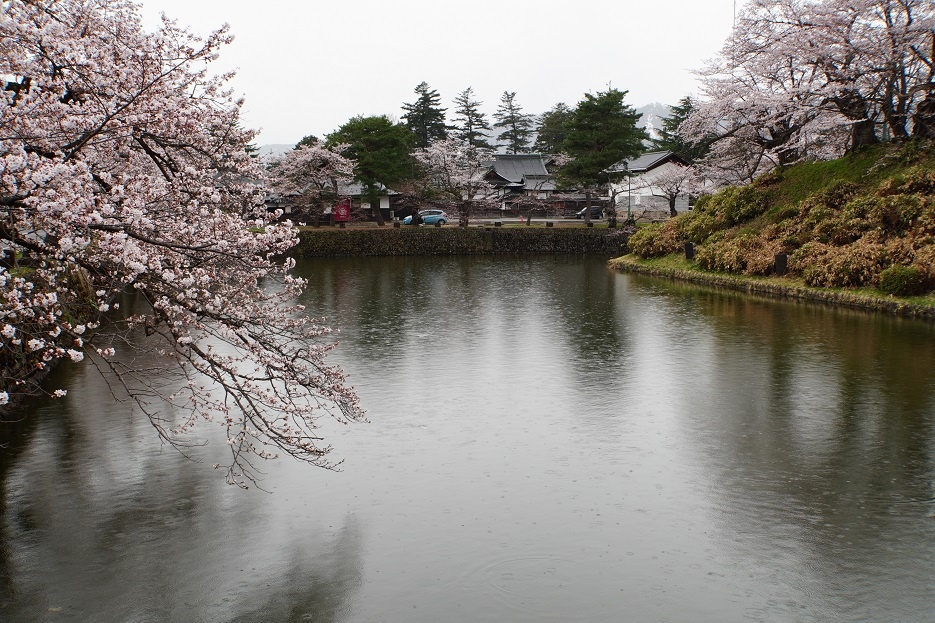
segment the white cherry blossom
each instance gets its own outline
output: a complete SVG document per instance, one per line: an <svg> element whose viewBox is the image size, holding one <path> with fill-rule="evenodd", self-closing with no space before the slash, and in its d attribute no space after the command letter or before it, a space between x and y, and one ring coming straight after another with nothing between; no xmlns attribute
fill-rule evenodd
<svg viewBox="0 0 935 623"><path fill-rule="evenodd" d="M158 434L171 443L203 421L220 422L232 443L228 481L245 487L256 475L255 461L283 453L318 466L333 466L318 430L323 415L345 422L364 419L358 401L343 372L324 361L333 344L328 326L309 318L295 301L305 284L287 273L294 263L279 258L298 241L291 224L268 224L257 184L263 173L246 148L254 134L240 125L240 101L226 86L231 75L214 76L209 68L231 36L225 26L202 39L165 18L157 33L145 32L135 4L126 0L4 0L0 17L0 75L6 83L0 95L0 244L14 253L12 267L0 269L0 371L0 404L31 390L33 381L58 361L92 360L121 395L133 398L150 417ZM146 347L180 374L175 390L164 390L164 376L133 368L128 349ZM128 291L136 294L127 318L105 311ZM163 409L162 396L173 404Z"/></svg>

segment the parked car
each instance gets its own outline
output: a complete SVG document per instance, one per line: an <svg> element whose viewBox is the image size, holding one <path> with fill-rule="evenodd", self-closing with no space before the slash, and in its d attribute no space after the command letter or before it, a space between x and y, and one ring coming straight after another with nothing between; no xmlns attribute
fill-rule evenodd
<svg viewBox="0 0 935 623"><path fill-rule="evenodd" d="M603 214L603 210L601 206L597 205L598 206L591 206L591 219L597 219L602 218ZM575 214L575 219L583 219L587 208L583 208Z"/></svg>
<svg viewBox="0 0 935 623"><path fill-rule="evenodd" d="M443 225L449 221L449 217L443 210L437 209L428 209L419 211L419 216L424 224L431 224L440 223ZM413 216L411 214L403 219L403 224L411 224Z"/></svg>

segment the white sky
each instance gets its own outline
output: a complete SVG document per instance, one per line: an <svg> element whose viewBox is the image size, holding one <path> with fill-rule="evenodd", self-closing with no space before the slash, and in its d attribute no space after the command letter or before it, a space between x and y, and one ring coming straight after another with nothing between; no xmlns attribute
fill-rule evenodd
<svg viewBox="0 0 935 623"><path fill-rule="evenodd" d="M653 102L672 104L698 89L692 71L717 54L730 31L735 0L473 0L458 2L447 0L252 0L142 0L144 24L152 31L161 11L198 34L206 34L226 22L237 39L223 51L214 70L239 69L233 87L245 97L244 122L261 131L256 144L295 143L308 133L323 137L356 115L385 115L398 120L402 103L415 101L414 87L423 81L438 91L452 121L453 97L470 85L490 120L504 91L516 91L516 100L526 113L540 114L561 101L572 107L588 92L597 93L609 85L630 92L624 102L636 108Z"/></svg>

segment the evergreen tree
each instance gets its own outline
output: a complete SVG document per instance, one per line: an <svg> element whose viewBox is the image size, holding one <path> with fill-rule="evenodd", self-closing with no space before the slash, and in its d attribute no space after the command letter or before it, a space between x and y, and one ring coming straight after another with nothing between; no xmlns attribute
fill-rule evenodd
<svg viewBox="0 0 935 623"><path fill-rule="evenodd" d="M534 148L537 152L545 154L556 154L562 151L566 133L566 127L574 112L564 103L558 103L550 110L540 116Z"/></svg>
<svg viewBox="0 0 935 623"><path fill-rule="evenodd" d="M314 135L307 135L300 140L295 146L294 149L297 150L303 147L314 147L320 142L318 138Z"/></svg>
<svg viewBox="0 0 935 623"><path fill-rule="evenodd" d="M483 130L491 131L491 128L484 113L480 111L481 102L473 99L473 89L469 87L457 95L454 101L457 106L455 113L454 137L470 147L477 149L493 149L487 140L487 135Z"/></svg>
<svg viewBox="0 0 935 623"><path fill-rule="evenodd" d="M494 128L503 129L501 133L497 135L498 146L505 146L508 153L515 154L528 152L530 137L533 132L533 116L523 113L521 108L515 101L516 93L505 91L501 97L501 103L493 116L498 121L494 124Z"/></svg>
<svg viewBox="0 0 935 623"><path fill-rule="evenodd" d="M386 192L383 187L390 188L411 178L414 173L415 164L411 154L415 138L412 132L404 125L400 123L395 124L385 116L376 116L368 117L358 116L348 121L332 134L328 135L326 146L330 148L340 144L348 144L342 155L355 162L354 177L363 184L366 197L372 206L378 206L378 198ZM384 224L379 208L374 208L374 214L379 224Z"/></svg>
<svg viewBox="0 0 935 623"><path fill-rule="evenodd" d="M401 116L416 138L416 147L427 148L433 141L447 138L448 128L445 119L445 113L447 109L440 107L441 97L436 90L430 88L426 82L422 82L414 90L418 97L414 103L403 103L402 108L407 112Z"/></svg>
<svg viewBox="0 0 935 623"><path fill-rule="evenodd" d="M691 161L696 160L704 156L710 148L710 142L704 140L695 142L682 138L679 132L680 125L695 111L696 107L690 96L681 98L678 105L670 107L670 115L663 120L659 138L652 141L657 148L674 152Z"/></svg>
<svg viewBox="0 0 935 623"><path fill-rule="evenodd" d="M639 155L643 148L643 141L648 139L647 133L636 125L641 115L622 101L628 92L610 88L605 92L600 92L596 95L585 94L585 99L580 102L566 125L566 134L562 151L573 158L559 170L559 183L580 187L585 190L588 199L585 220L590 220L591 191L596 187L618 179L626 174L622 171L616 171L614 166L623 160L631 159Z"/></svg>
<svg viewBox="0 0 935 623"><path fill-rule="evenodd" d="M641 115L623 101L627 92L612 88L596 95L588 94L578 105L567 124L563 149L572 159L560 170L560 177L567 182L587 187L606 183L612 176L609 170L620 161L636 157L643 149L642 142L648 138L644 130L635 126Z"/></svg>

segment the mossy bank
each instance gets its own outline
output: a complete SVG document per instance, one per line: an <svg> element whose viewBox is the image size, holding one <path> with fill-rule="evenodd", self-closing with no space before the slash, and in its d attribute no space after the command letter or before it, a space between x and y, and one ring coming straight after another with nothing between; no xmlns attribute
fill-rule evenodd
<svg viewBox="0 0 935 623"><path fill-rule="evenodd" d="M637 273L689 282L714 288L759 295L773 298L805 301L928 320L935 320L935 296L906 298L889 296L870 288L855 290L839 288L819 288L807 286L802 279L792 277L739 275L706 271L686 259L673 256L664 258L646 260L631 255L612 259L609 266L619 271Z"/></svg>
<svg viewBox="0 0 935 623"><path fill-rule="evenodd" d="M728 188L699 200L694 211L640 230L628 240L633 256L614 263L620 269L652 273L733 289L863 308L916 317L935 318L935 144L920 142L897 147L879 146L835 161L806 163L774 170L747 187Z"/></svg>

